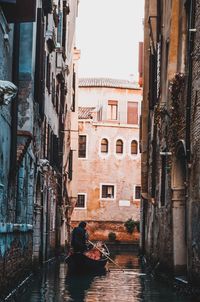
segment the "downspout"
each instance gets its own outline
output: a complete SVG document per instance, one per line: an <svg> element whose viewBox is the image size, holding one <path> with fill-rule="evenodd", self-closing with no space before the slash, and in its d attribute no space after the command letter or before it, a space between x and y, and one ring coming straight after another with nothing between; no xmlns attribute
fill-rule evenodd
<svg viewBox="0 0 200 302"><path fill-rule="evenodd" d="M11 145L10 160L10 164L9 181L11 188L11 198L16 201L15 202L15 206L14 221L17 222L17 215L18 215L17 211L18 189L17 168L17 140L18 118L18 94L17 94L14 100L11 104ZM14 30L13 51L13 59L12 74L13 82L19 89L19 62L20 40L20 23L14 23Z"/></svg>
<svg viewBox="0 0 200 302"><path fill-rule="evenodd" d="M192 31L195 27L195 12L196 0L192 0L189 2L187 2L188 8L188 24L187 28L188 36L187 43L188 47L187 52L188 76L187 81L187 89L186 112L186 161L187 165L186 170L186 183L187 181L188 185L186 188L186 192L185 213L185 237L187 249L187 271L190 275L189 271L191 265L190 254L188 247L190 238L189 222L190 222L189 211L190 210L189 203L189 184L190 174L191 152L191 145L190 141L191 131L191 109L192 87L192 53L194 45L194 31Z"/></svg>
<svg viewBox="0 0 200 302"><path fill-rule="evenodd" d="M17 135L18 115L18 95L17 95L12 103L11 108L12 122L11 131L12 135L11 148L11 167L10 172L11 178L14 182L15 181L16 169L16 162L17 142ZM15 23L14 26L14 32L13 53L13 68L12 72L13 82L18 88L19 86L19 58L20 38L20 23Z"/></svg>
<svg viewBox="0 0 200 302"><path fill-rule="evenodd" d="M191 104L192 84L192 54L194 42L194 34L195 33L190 30L193 29L195 25L195 18L193 17L195 14L195 0L191 0L189 8L189 12L188 29L187 27L188 35L188 49L187 53L188 69L188 74L187 89L187 93L186 112L186 152L187 162L190 163L190 155L191 157L190 148L190 139L191 127L190 123L191 113Z"/></svg>

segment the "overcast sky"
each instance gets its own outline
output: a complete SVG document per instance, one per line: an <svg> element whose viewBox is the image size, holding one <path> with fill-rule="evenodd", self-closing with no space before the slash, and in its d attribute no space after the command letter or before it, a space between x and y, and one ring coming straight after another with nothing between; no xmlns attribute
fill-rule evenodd
<svg viewBox="0 0 200 302"><path fill-rule="evenodd" d="M79 77L107 77L138 80L138 45L139 41L143 41L143 26L144 4L144 0L80 0L77 22L77 28L76 45L81 51L81 57L79 63Z"/></svg>

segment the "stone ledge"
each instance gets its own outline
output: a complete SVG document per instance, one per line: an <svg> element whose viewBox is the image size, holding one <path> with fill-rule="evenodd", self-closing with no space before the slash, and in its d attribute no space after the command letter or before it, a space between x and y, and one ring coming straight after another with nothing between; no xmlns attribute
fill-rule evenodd
<svg viewBox="0 0 200 302"><path fill-rule="evenodd" d="M33 231L33 225L29 224L21 224L5 223L0 223L0 234L10 233L17 232L28 232Z"/></svg>

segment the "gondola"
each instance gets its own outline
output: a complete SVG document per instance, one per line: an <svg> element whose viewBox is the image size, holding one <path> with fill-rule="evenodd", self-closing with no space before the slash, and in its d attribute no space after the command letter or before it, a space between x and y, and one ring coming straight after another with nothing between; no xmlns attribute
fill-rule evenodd
<svg viewBox="0 0 200 302"><path fill-rule="evenodd" d="M67 263L68 267L68 272L71 273L100 273L105 271L106 270L105 267L108 260L109 252L106 246L105 245L106 250L101 256L99 260L92 259L83 253L71 253L66 257L65 262Z"/></svg>

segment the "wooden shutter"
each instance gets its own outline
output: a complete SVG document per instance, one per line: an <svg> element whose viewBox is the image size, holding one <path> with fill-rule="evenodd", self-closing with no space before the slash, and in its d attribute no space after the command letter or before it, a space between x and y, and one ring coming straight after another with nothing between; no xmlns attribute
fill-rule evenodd
<svg viewBox="0 0 200 302"><path fill-rule="evenodd" d="M0 0L1 7L6 18L8 23L21 22L33 22L35 21L36 9L36 0Z"/></svg>
<svg viewBox="0 0 200 302"><path fill-rule="evenodd" d="M149 67L149 108L152 110L157 102L157 55L156 53L150 54Z"/></svg>
<svg viewBox="0 0 200 302"><path fill-rule="evenodd" d="M127 115L127 123L130 124L138 124L138 103L136 102L128 102Z"/></svg>
<svg viewBox="0 0 200 302"><path fill-rule="evenodd" d="M0 0L0 3L9 3L16 4L16 1L18 0Z"/></svg>
<svg viewBox="0 0 200 302"><path fill-rule="evenodd" d="M86 158L86 136L84 135L79 135L79 158Z"/></svg>
<svg viewBox="0 0 200 302"><path fill-rule="evenodd" d="M72 107L71 108L72 112L75 112L75 107L76 103L75 105L76 97L76 76L75 69L75 65L73 65L73 94L72 103Z"/></svg>
<svg viewBox="0 0 200 302"><path fill-rule="evenodd" d="M73 171L73 152L71 149L69 154L68 169L68 178L71 182L72 179Z"/></svg>
<svg viewBox="0 0 200 302"><path fill-rule="evenodd" d="M42 120L44 116L44 102L45 84L44 80L45 80L45 64L46 55L44 49L44 27L43 12L41 8L38 8L37 13L37 31L36 50L36 54L35 75L35 90L34 95L35 101L39 103L39 110Z"/></svg>
<svg viewBox="0 0 200 302"><path fill-rule="evenodd" d="M137 154L138 152L138 146L137 141L133 140L131 143L131 154Z"/></svg>

